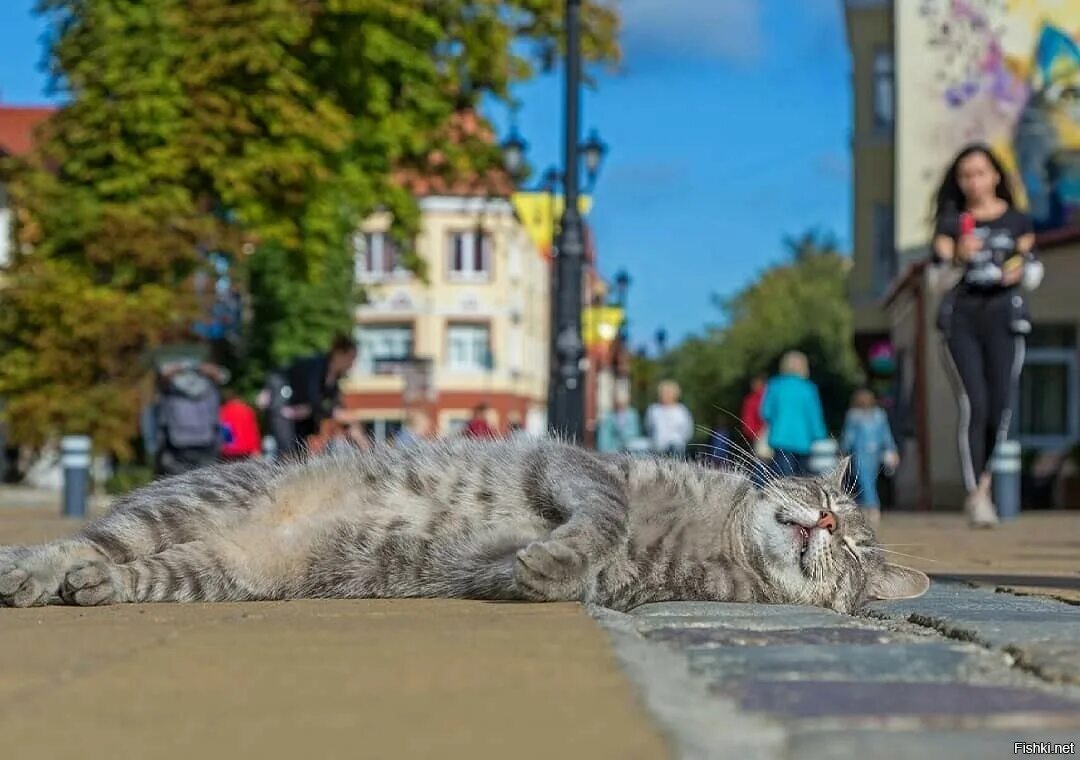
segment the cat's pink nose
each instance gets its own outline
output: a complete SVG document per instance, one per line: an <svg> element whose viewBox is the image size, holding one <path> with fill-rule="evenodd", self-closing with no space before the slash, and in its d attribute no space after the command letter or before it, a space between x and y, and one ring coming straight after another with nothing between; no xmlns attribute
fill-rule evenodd
<svg viewBox="0 0 1080 760"><path fill-rule="evenodd" d="M835 532L837 525L837 519L834 513L830 511L822 510L819 515L819 518L816 524L816 527L826 530L831 533Z"/></svg>

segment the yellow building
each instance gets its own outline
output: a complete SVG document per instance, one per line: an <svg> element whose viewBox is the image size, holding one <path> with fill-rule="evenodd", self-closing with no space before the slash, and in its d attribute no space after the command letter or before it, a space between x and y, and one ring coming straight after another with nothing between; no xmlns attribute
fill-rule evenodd
<svg viewBox="0 0 1080 760"><path fill-rule="evenodd" d="M1080 439L1080 374L1077 357L1080 303L1075 294L1080 278L1080 113L1075 96L1080 84L1080 0L1004 0L996 2L844 0L853 74L854 264L849 296L855 313L856 345L865 361L873 348L888 345L896 364L889 401L903 461L895 492L902 506L958 507L963 495L957 439L959 413L955 393L944 370L935 319L939 297L951 285L950 274L927 267L931 197L956 151L969 142L988 142L1005 161L1037 226L1040 254L1047 270L1043 286L1029 297L1034 324L1010 433L1024 445L1026 473L1050 473L1047 489L1027 489L1024 502L1072 503L1077 497L1069 457Z"/></svg>
<svg viewBox="0 0 1080 760"><path fill-rule="evenodd" d="M357 309L358 364L343 388L350 411L366 423L371 435L379 440L392 436L404 419L409 405L426 411L441 434L452 432L468 419L474 406L482 401L489 406L489 422L504 431L512 422L537 431L545 428L548 358L550 265L534 244L508 197L457 195L430 195L418 199L423 218L415 249L426 266L427 283L405 269L387 233L391 220L384 214L369 218L355 239L356 280L367 292L367 303Z"/></svg>

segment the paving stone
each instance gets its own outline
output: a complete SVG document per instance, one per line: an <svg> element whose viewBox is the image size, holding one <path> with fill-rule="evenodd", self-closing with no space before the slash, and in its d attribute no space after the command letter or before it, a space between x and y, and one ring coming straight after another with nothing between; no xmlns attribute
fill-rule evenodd
<svg viewBox="0 0 1080 760"><path fill-rule="evenodd" d="M977 669L976 660L986 655L976 648L958 644L902 644L894 643L851 647L833 646L794 645L690 649L687 654L692 668L714 681L760 680L779 681L942 681L961 678L969 671Z"/></svg>
<svg viewBox="0 0 1080 760"><path fill-rule="evenodd" d="M1010 652L1023 664L1033 669L1045 678L1068 683L1080 683L1080 607L1052 600L1018 596L947 584L934 584L928 593L919 599L873 604L870 609L895 619L902 619L937 628L953 638L968 638Z"/></svg>
<svg viewBox="0 0 1080 760"><path fill-rule="evenodd" d="M645 635L650 640L666 642L686 647L729 646L775 646L793 644L842 644L858 646L880 644L904 640L900 635L883 630L869 628L823 627L766 630L707 626L689 627L672 626L645 630Z"/></svg>
<svg viewBox="0 0 1080 760"><path fill-rule="evenodd" d="M954 585L934 584L928 593L921 598L896 602L880 602L869 605L870 609L892 617L933 619L970 630L980 639L994 645L1004 645L1026 640L1030 641L1045 640L1074 641L1080 638L1080 607L1051 600L1023 597Z"/></svg>
<svg viewBox="0 0 1080 760"><path fill-rule="evenodd" d="M963 716L987 716L1001 713L1059 715L1080 718L1080 703L1040 691L1012 687L978 686L961 683L909 683L905 682L873 683L831 680L781 681L759 680L713 686L715 693L736 697L742 709L765 713L782 718L804 719L915 716L931 721Z"/></svg>
<svg viewBox="0 0 1080 760"><path fill-rule="evenodd" d="M999 730L960 731L954 730L882 731L884 730L846 730L838 731L797 733L789 738L787 756L801 760L863 760L871 757L875 760L927 760L933 758L1008 758L1025 756L1013 754L1015 742L1038 743L1080 744L1080 731L1044 729L1039 731Z"/></svg>
<svg viewBox="0 0 1080 760"><path fill-rule="evenodd" d="M1037 673L1040 677L1056 682L1080 684L1080 645L1076 642L1027 642L1008 647L1009 651L1021 664Z"/></svg>

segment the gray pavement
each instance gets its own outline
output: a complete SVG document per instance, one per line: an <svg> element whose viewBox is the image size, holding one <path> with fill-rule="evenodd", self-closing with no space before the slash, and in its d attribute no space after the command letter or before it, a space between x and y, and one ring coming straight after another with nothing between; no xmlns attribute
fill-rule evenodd
<svg viewBox="0 0 1080 760"><path fill-rule="evenodd" d="M937 582L923 599L875 604L856 617L806 607L692 603L649 604L626 615L595 609L592 613L609 631L617 654L653 716L681 757L844 758L1014 757L1014 742L1080 742L1080 605Z"/></svg>

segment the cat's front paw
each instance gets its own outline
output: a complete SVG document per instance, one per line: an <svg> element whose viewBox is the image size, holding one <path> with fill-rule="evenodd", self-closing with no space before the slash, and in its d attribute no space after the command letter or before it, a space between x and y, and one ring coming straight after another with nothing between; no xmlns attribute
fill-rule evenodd
<svg viewBox="0 0 1080 760"><path fill-rule="evenodd" d="M36 572L32 565L13 558L0 558L0 606L17 607L41 606L46 604L55 592L55 584L48 573Z"/></svg>
<svg viewBox="0 0 1080 760"><path fill-rule="evenodd" d="M585 586L585 576L588 564L586 558L579 552L558 541L533 542L517 553L514 568L514 580L526 598L541 601L573 601L582 599Z"/></svg>
<svg viewBox="0 0 1080 760"><path fill-rule="evenodd" d="M88 561L74 566L68 570L60 587L60 596L68 604L80 606L93 606L110 604L122 601L117 567L113 564L101 561Z"/></svg>

